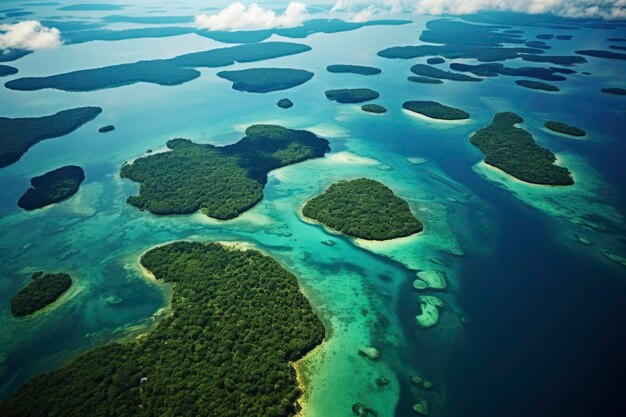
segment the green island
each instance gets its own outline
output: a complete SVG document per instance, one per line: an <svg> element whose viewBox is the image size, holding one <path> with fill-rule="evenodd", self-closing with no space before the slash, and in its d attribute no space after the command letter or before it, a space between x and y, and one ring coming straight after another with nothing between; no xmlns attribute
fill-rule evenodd
<svg viewBox="0 0 626 417"><path fill-rule="evenodd" d="M312 199L304 205L302 212L304 216L319 222L332 229L353 237L370 240L385 240L408 236L423 231L423 225L411 212L407 202L394 194L392 190L380 182L365 178L347 181L341 181L333 184L322 194Z"/></svg>
<svg viewBox="0 0 626 417"><path fill-rule="evenodd" d="M611 45L609 48L612 49L626 51L626 46Z"/></svg>
<svg viewBox="0 0 626 417"><path fill-rule="evenodd" d="M608 94L619 95L626 95L626 89L622 88L612 87L608 87L610 88L602 88L601 91Z"/></svg>
<svg viewBox="0 0 626 417"><path fill-rule="evenodd" d="M4 49L0 48L0 62L8 62L17 60L23 57L32 53L32 51L21 49Z"/></svg>
<svg viewBox="0 0 626 417"><path fill-rule="evenodd" d="M333 73L349 73L361 75L374 75L379 74L383 71L378 68L367 66L352 65L338 64L327 66L327 71Z"/></svg>
<svg viewBox="0 0 626 417"><path fill-rule="evenodd" d="M378 52L379 56L392 59L410 59L428 56L438 56L450 59L474 59L484 62L492 62L518 58L524 55L544 53L543 49L524 47L502 47L506 44L520 45L525 43L519 33L508 33L500 32L502 25L479 25L446 19L436 19L428 22L420 37L420 41L428 43L416 46L401 46L388 48Z"/></svg>
<svg viewBox="0 0 626 417"><path fill-rule="evenodd" d="M237 417L243 415L284 417L293 416L296 411L295 401L301 396L292 364L324 340L325 330L308 301L300 291L296 277L271 258L255 250L239 250L215 243L177 242L151 249L141 257L141 265L152 273L157 280L172 285L171 313L159 320L147 334L129 343L114 343L84 353L59 369L32 379L0 404L0 414L4 417L42 416L205 416Z"/></svg>
<svg viewBox="0 0 626 417"><path fill-rule="evenodd" d="M112 131L115 130L115 126L113 125L107 125L98 129L98 132L101 133L107 133Z"/></svg>
<svg viewBox="0 0 626 417"><path fill-rule="evenodd" d="M0 168L5 167L17 161L34 145L43 140L67 135L86 123L92 120L102 112L101 107L81 107L61 111L53 115L40 117L12 118L0 117Z"/></svg>
<svg viewBox="0 0 626 417"><path fill-rule="evenodd" d="M456 71L465 72L469 72L475 75L486 77L495 77L499 75L502 75L518 77L527 77L541 79L547 81L562 81L567 79L557 73L563 73L562 69L556 68L526 67L515 68L507 67L499 63L479 64L475 65L456 63L451 63L450 68Z"/></svg>
<svg viewBox="0 0 626 417"><path fill-rule="evenodd" d="M570 185L574 184L571 173L567 168L555 165L556 157L552 152L537 145L532 135L525 130L514 126L525 121L519 115L509 112L497 113L492 122L488 127L478 130L470 139L471 143L478 147L485 155L485 163L500 169L516 178L529 183L545 185Z"/></svg>
<svg viewBox="0 0 626 417"><path fill-rule="evenodd" d="M551 49L551 47L544 42L542 41L527 41L525 45L532 48L545 49L543 50Z"/></svg>
<svg viewBox="0 0 626 417"><path fill-rule="evenodd" d="M577 137L581 137L586 135L585 131L581 129L561 122L555 121L548 121L544 124L547 129L563 134Z"/></svg>
<svg viewBox="0 0 626 417"><path fill-rule="evenodd" d="M432 101L408 101L403 104L403 108L412 112L420 114L433 119L446 120L450 121L459 120L465 120L470 118L469 114L463 110L448 106Z"/></svg>
<svg viewBox="0 0 626 417"><path fill-rule="evenodd" d="M622 60L626 60L626 54L622 53L618 53L610 51L598 50L578 50L574 52L581 55L594 57L598 58L602 58Z"/></svg>
<svg viewBox="0 0 626 417"><path fill-rule="evenodd" d="M358 88L354 89L340 89L328 90L324 93L329 100L344 104L353 103L360 103L377 99L380 96L378 92L367 88Z"/></svg>
<svg viewBox="0 0 626 417"><path fill-rule="evenodd" d="M436 79L443 79L457 81L482 81L481 79L469 76L464 74L460 74L448 71L441 70L432 66L424 64L417 64L412 66L410 70L418 76L431 78Z"/></svg>
<svg viewBox="0 0 626 417"><path fill-rule="evenodd" d="M383 114L387 112L387 108L381 105L375 104L366 104L362 106L361 105L361 109L366 112L377 114Z"/></svg>
<svg viewBox="0 0 626 417"><path fill-rule="evenodd" d="M2 77L12 75L17 73L18 71L18 69L17 68L5 65L0 65L0 77Z"/></svg>
<svg viewBox="0 0 626 417"><path fill-rule="evenodd" d="M443 82L442 80L438 79L419 76L411 76L407 77L407 80L412 82L424 84L442 84Z"/></svg>
<svg viewBox="0 0 626 417"><path fill-rule="evenodd" d="M72 283L71 277L65 273L50 273L36 272L32 274L32 280L11 299L11 312L16 317L24 316L32 314L42 309L56 301L61 295L71 287Z"/></svg>
<svg viewBox="0 0 626 417"><path fill-rule="evenodd" d="M286 109L293 107L294 104L290 99L286 98L282 98L277 102L277 106L281 108Z"/></svg>
<svg viewBox="0 0 626 417"><path fill-rule="evenodd" d="M78 166L64 166L31 179L31 187L21 196L18 202L18 206L28 211L44 207L61 201L68 198L77 192L81 184L85 177L83 169Z"/></svg>
<svg viewBox="0 0 626 417"><path fill-rule="evenodd" d="M554 38L554 35L552 34L540 34L536 36L537 39L548 40L550 40Z"/></svg>
<svg viewBox="0 0 626 417"><path fill-rule="evenodd" d="M571 40L573 39L573 35L557 35L555 38L555 39L560 40Z"/></svg>
<svg viewBox="0 0 626 417"><path fill-rule="evenodd" d="M129 196L127 203L159 215L178 214L190 214L199 210L208 216L222 220L232 219L256 205L262 198L268 172L281 167L325 155L330 150L328 142L307 131L290 129L273 125L253 125L246 129L244 138L235 144L219 147L208 144L196 144L186 139L174 139L167 142L167 147L172 151L154 154L137 159L131 164L124 164L121 169L120 176L141 183L139 196Z"/></svg>
<svg viewBox="0 0 626 417"><path fill-rule="evenodd" d="M444 59L440 57L433 57L427 59L427 64L432 65L436 65L445 63L445 59Z"/></svg>
<svg viewBox="0 0 626 417"><path fill-rule="evenodd" d="M529 80L516 80L514 84L530 89L545 91L550 92L557 92L561 90L553 85L537 81Z"/></svg>
<svg viewBox="0 0 626 417"><path fill-rule="evenodd" d="M523 60L528 62L545 63L551 63L557 65L564 65L568 66L586 63L587 61L585 58L577 56L564 56L542 55L524 55L522 58Z"/></svg>
<svg viewBox="0 0 626 417"><path fill-rule="evenodd" d="M6 87L13 90L30 91L48 88L52 88L67 91L82 92L123 86L143 82L168 86L177 85L190 81L200 76L200 72L194 68L208 68L228 66L232 65L236 62L242 63L259 61L301 53L311 50L308 45L284 42L265 42L260 44L240 45L232 47L220 48L177 56L169 59L142 61L137 62L76 71L51 76L18 78L5 83Z"/></svg>
<svg viewBox="0 0 626 417"><path fill-rule="evenodd" d="M232 88L239 91L258 93L265 93L274 91L285 90L305 83L313 77L313 73L305 70L282 68L253 68L243 70L218 72L216 76L233 82Z"/></svg>

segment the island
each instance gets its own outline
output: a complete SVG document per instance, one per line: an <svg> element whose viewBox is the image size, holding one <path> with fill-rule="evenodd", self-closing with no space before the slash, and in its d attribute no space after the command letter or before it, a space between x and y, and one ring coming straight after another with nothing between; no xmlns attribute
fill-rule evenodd
<svg viewBox="0 0 626 417"><path fill-rule="evenodd" d="M622 88L612 87L608 87L610 88L602 88L601 91L608 94L619 95L626 95L626 89Z"/></svg>
<svg viewBox="0 0 626 417"><path fill-rule="evenodd" d="M328 90L324 93L329 100L344 104L351 103L360 103L370 101L379 98L379 93L373 90L366 88L358 88L354 89L340 89Z"/></svg>
<svg viewBox="0 0 626 417"><path fill-rule="evenodd" d="M424 64L417 64L412 66L410 70L418 76L431 78L438 79L444 79L456 81L482 81L481 79L462 74L455 73L448 71L441 70L432 66Z"/></svg>
<svg viewBox="0 0 626 417"><path fill-rule="evenodd" d="M139 195L128 197L127 203L158 215L189 214L199 211L210 217L222 220L232 219L256 205L262 198L268 174L271 170L313 158L322 157L330 150L328 142L307 131L290 129L273 125L253 125L246 129L244 138L235 144L219 147L208 144L196 144L187 139L172 139L167 142L167 147L172 151L152 154L135 160L132 164L124 164L121 169L120 176L141 183Z"/></svg>
<svg viewBox="0 0 626 417"><path fill-rule="evenodd" d="M469 114L463 110L448 106L432 101L408 101L403 104L403 108L412 112L420 114L430 118L449 121L464 120L471 118Z"/></svg>
<svg viewBox="0 0 626 417"><path fill-rule="evenodd" d="M497 113L492 122L488 127L478 130L470 139L471 143L478 147L485 155L485 163L500 169L510 175L524 182L543 185L559 185L563 186L575 184L570 171L566 168L555 164L556 158L552 152L537 145L532 135L526 131L514 125L524 122L523 118L512 112Z"/></svg>
<svg viewBox="0 0 626 417"><path fill-rule="evenodd" d="M552 34L541 34L536 36L537 39L548 40L550 40L554 38L554 35Z"/></svg>
<svg viewBox="0 0 626 417"><path fill-rule="evenodd" d="M31 179L31 187L21 196L18 202L18 206L28 211L40 208L65 200L76 193L85 177L83 169L78 166L64 166Z"/></svg>
<svg viewBox="0 0 626 417"><path fill-rule="evenodd" d="M32 53L32 51L21 49L14 48L8 49L4 49L0 48L0 62L8 62L17 60L23 57Z"/></svg>
<svg viewBox="0 0 626 417"><path fill-rule="evenodd" d="M579 56L565 56L543 55L526 55L521 58L525 61L540 63L551 63L557 65L564 65L568 66L586 63L588 61L584 58Z"/></svg>
<svg viewBox="0 0 626 417"><path fill-rule="evenodd" d="M16 317L26 316L34 313L53 303L66 291L72 286L72 278L67 273L50 273L36 272L32 274L31 281L12 298L11 303L11 313Z"/></svg>
<svg viewBox="0 0 626 417"><path fill-rule="evenodd" d="M442 64L445 63L445 59L444 59L440 57L433 57L427 59L427 64L432 65Z"/></svg>
<svg viewBox="0 0 626 417"><path fill-rule="evenodd" d="M113 343L84 353L57 370L35 377L5 399L0 405L0 415L7 417L49 415L78 416L128 416L135 415L172 416L239 416L245 408L245 415L287 417L296 414L296 401L301 394L292 364L324 340L325 328L298 287L298 279L272 258L252 249L242 250L214 243L176 242L152 249L141 257L141 264L157 281L171 285L170 313L159 319L146 335L125 343Z"/></svg>
<svg viewBox="0 0 626 417"><path fill-rule="evenodd" d="M5 65L0 65L0 77L2 77L16 74L18 71L18 69L17 68Z"/></svg>
<svg viewBox="0 0 626 417"><path fill-rule="evenodd" d="M361 75L374 75L379 74L383 71L380 69L375 67L355 65L336 64L327 66L327 71L333 73L349 73Z"/></svg>
<svg viewBox="0 0 626 417"><path fill-rule="evenodd" d="M544 50L551 49L551 47L544 42L542 41L528 41L527 43L526 41L526 46L533 48L544 49Z"/></svg>
<svg viewBox="0 0 626 417"><path fill-rule="evenodd" d="M377 114L382 114L387 112L387 108L381 105L375 104L366 104L362 106L361 105L361 109L366 112Z"/></svg>
<svg viewBox="0 0 626 417"><path fill-rule="evenodd" d="M107 125L98 129L98 132L101 133L107 133L112 131L115 130L115 126L113 125Z"/></svg>
<svg viewBox="0 0 626 417"><path fill-rule="evenodd" d="M547 129L563 134L576 137L581 137L586 135L585 131L581 129L561 122L555 121L548 121L544 124Z"/></svg>
<svg viewBox="0 0 626 417"><path fill-rule="evenodd" d="M242 63L253 62L307 52L312 49L307 45L284 42L264 42L259 44L243 45L214 49L182 55L168 59L150 60L75 71L51 76L18 78L5 83L6 87L13 90L30 91L51 88L67 91L80 92L119 87L142 82L157 84L167 86L178 85L192 80L200 76L200 72L194 68L209 68L229 66L237 62Z"/></svg>
<svg viewBox="0 0 626 417"><path fill-rule="evenodd" d="M557 35L555 38L555 39L560 40L572 40L573 36L574 35Z"/></svg>
<svg viewBox="0 0 626 417"><path fill-rule="evenodd" d="M515 83L520 86L530 89L545 91L550 92L557 92L561 90L553 85L537 81L527 80L516 80Z"/></svg>
<svg viewBox="0 0 626 417"><path fill-rule="evenodd" d="M423 224L412 214L407 202L394 194L392 190L383 184L374 180L365 178L360 178L354 180L337 182L333 184L320 195L307 202L302 210L302 214L306 217L319 222L336 231L353 237L370 240L385 240L408 236L423 231Z"/></svg>
<svg viewBox="0 0 626 417"><path fill-rule="evenodd" d="M442 80L438 79L419 76L411 76L407 77L407 80L412 82L424 84L442 84L443 82Z"/></svg>
<svg viewBox="0 0 626 417"><path fill-rule="evenodd" d="M479 64L475 65L456 63L452 63L449 67L455 71L469 72L475 75L486 77L495 77L499 75L504 75L508 76L537 78L547 81L562 81L567 79L561 75L557 74L563 71L557 68L525 67L514 68L505 66L499 63Z"/></svg>
<svg viewBox="0 0 626 417"><path fill-rule="evenodd" d="M313 77L314 73L304 70L285 68L253 68L243 70L218 72L216 76L233 82L232 88L239 91L258 93L265 93L269 92L289 89L307 82Z"/></svg>
<svg viewBox="0 0 626 417"><path fill-rule="evenodd" d="M102 112L101 107L82 107L61 111L52 115L40 117L12 118L0 117L0 168L5 167L19 160L27 151L31 147L43 140L67 135L86 123L92 120Z"/></svg>
<svg viewBox="0 0 626 417"><path fill-rule="evenodd" d="M104 11L123 10L124 6L112 4L100 3L86 3L82 4L75 4L61 7L56 10L62 11Z"/></svg>
<svg viewBox="0 0 626 417"><path fill-rule="evenodd" d="M610 51L598 50L577 50L576 53L582 55L594 57L599 58L603 58L621 60L626 60L626 54L622 53L618 53Z"/></svg>
<svg viewBox="0 0 626 417"><path fill-rule="evenodd" d="M286 109L293 107L294 104L293 103L290 99L286 98L282 98L277 102L277 106L281 108Z"/></svg>

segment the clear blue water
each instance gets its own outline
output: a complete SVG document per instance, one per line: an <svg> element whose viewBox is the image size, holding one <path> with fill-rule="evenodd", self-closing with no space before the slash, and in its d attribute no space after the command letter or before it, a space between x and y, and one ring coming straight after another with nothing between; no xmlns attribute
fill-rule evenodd
<svg viewBox="0 0 626 417"><path fill-rule="evenodd" d="M314 48L310 53L260 63L235 65L228 70L270 65L306 69L315 73L313 80L292 90L259 95L236 92L214 74L222 69L202 70L202 77L178 87L138 85L81 94L55 91L17 92L0 88L0 114L12 117L41 115L76 106L100 105L104 114L72 134L37 144L17 163L0 171L0 335L0 395L4 396L32 376L57 367L80 352L119 338L131 338L147 329L167 303L167 289L143 278L136 259L151 246L178 239L248 242L275 257L298 276L303 289L331 332L330 338L301 363L308 380L304 416L349 415L352 404L360 400L385 415L407 416L415 399L409 377L418 372L436 381L434 391L420 394L430 400L431 415L468 416L619 415L624 387L616 377L626 371L622 356L626 287L625 269L607 260L600 252L626 253L623 217L626 205L623 163L626 99L600 93L600 88L623 82L624 62L593 59L579 69L594 75L574 75L561 85L563 93L547 94L517 87L510 76L474 83L416 84L405 81L411 65L425 60L387 60L375 56L380 49L400 44L415 44L428 18L420 17L411 26L377 27L298 40ZM331 140L331 155L272 172L263 202L237 220L218 223L200 215L157 217L126 205L125 198L137 192L137 185L118 178L119 165L178 136L216 144L234 143L248 125L261 122L310 129ZM334 181L364 176L382 181L407 200L427 228L420 237L375 246L335 235L300 219L299 207ZM515 111L525 118L524 126L574 170L577 186L565 191L524 186L480 168L481 154L467 138L500 111ZM217 47L221 44L192 35L173 38L91 43L38 52L14 63L22 76L51 74L75 69L170 56ZM53 207L30 213L20 211L15 204L32 176L71 162L83 166L87 179L75 197ZM27 281L32 270L69 271L78 283L59 305L25 320L10 316L8 301ZM436 269L448 273L450 288L438 295L447 303L437 327L423 331L414 325L418 309L412 284L417 269ZM445 124L418 119L401 110L403 100L436 100L470 112L468 124ZM324 99L324 89L367 86L382 93L377 102L391 109L385 116L372 116L351 105L339 105ZM573 41L553 41L550 54L570 54L574 49L604 47L606 37L625 37L626 30L575 30ZM580 141L550 134L541 129L544 120L557 119L586 129L589 135ZM326 73L325 66L336 63L374 65L384 70L378 77ZM357 355L358 348L374 344L382 351L381 362L367 362ZM293 99L295 106L285 112L274 105L282 97ZM373 383L382 374L392 380L384 390ZM113 123L117 131L102 136L96 128ZM115 307L105 301L110 294L123 299ZM523 27L529 37L549 30ZM592 240L592 246L580 245L575 234ZM405 158L425 158L424 164L414 165ZM320 243L335 240L335 247Z"/></svg>

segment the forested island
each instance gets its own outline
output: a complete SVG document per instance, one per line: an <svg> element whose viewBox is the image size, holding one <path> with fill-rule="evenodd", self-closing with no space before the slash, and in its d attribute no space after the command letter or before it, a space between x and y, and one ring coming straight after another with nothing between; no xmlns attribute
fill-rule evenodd
<svg viewBox="0 0 626 417"><path fill-rule="evenodd" d="M349 73L361 75L374 75L379 74L383 71L378 68L368 66L337 64L327 66L327 71L333 73Z"/></svg>
<svg viewBox="0 0 626 417"><path fill-rule="evenodd" d="M67 273L50 273L36 272L32 274L31 281L28 285L19 291L11 300L11 312L16 317L29 315L34 313L53 303L66 291L72 286L72 278Z"/></svg>
<svg viewBox="0 0 626 417"><path fill-rule="evenodd" d="M18 69L17 68L5 65L0 65L0 77L2 77L12 75L17 73L18 71Z"/></svg>
<svg viewBox="0 0 626 417"><path fill-rule="evenodd" d="M341 181L333 184L322 194L307 202L302 211L304 216L319 222L334 230L354 237L371 240L385 240L408 236L423 230L423 226L420 221L413 216L407 202L394 194L392 190L381 183L367 178L362 178L348 181Z"/></svg>
<svg viewBox="0 0 626 417"><path fill-rule="evenodd" d="M378 92L367 88L359 88L355 89L340 89L328 90L324 93L329 100L344 104L349 104L360 103L377 99L380 96Z"/></svg>
<svg viewBox="0 0 626 417"><path fill-rule="evenodd" d="M553 85L537 81L527 80L516 80L515 83L520 86L530 89L545 91L550 92L557 92L561 90Z"/></svg>
<svg viewBox="0 0 626 417"><path fill-rule="evenodd" d="M470 118L470 114L458 108L451 107L432 101L409 101L404 103L403 104L403 108L412 112L424 115L424 116L435 119L452 121L457 120L465 120Z"/></svg>
<svg viewBox="0 0 626 417"><path fill-rule="evenodd" d="M407 76L407 80L412 82L424 84L441 84L444 82L443 81L439 79L431 78L420 76L409 76L408 78Z"/></svg>
<svg viewBox="0 0 626 417"><path fill-rule="evenodd" d="M18 202L18 206L26 210L32 210L44 207L61 201L71 196L76 193L85 177L83 169L78 166L64 166L31 179L31 187L22 195Z"/></svg>
<svg viewBox="0 0 626 417"><path fill-rule="evenodd" d="M190 214L199 210L208 216L223 220L232 219L257 204L262 199L268 171L312 158L321 157L330 150L328 142L307 131L290 129L273 125L254 125L246 129L246 136L235 144L219 147L207 144L196 144L186 139L174 139L167 142L167 146L172 151L159 153L137 159L131 164L123 164L120 176L141 183L140 195L128 197L128 203L156 214Z"/></svg>
<svg viewBox="0 0 626 417"><path fill-rule="evenodd" d="M0 117L0 168L5 167L19 160L26 151L40 141L62 136L72 132L93 119L103 111L100 107L83 107L60 111L53 115L40 117L18 118L12 118Z"/></svg>
<svg viewBox="0 0 626 417"><path fill-rule="evenodd" d="M383 114L387 112L387 108L381 105L375 104L366 104L362 106L361 105L361 109L366 112L377 114Z"/></svg>
<svg viewBox="0 0 626 417"><path fill-rule="evenodd" d="M205 416L238 417L244 415L286 417L295 415L295 402L301 394L291 362L299 359L324 339L324 327L299 289L296 277L271 258L255 250L239 250L212 243L177 242L152 249L141 257L141 264L160 281L172 284L171 313L159 321L147 335L128 343L113 343L81 355L58 370L34 378L0 404L0 415L7 417L63 416L70 417L99 416Z"/></svg>
<svg viewBox="0 0 626 417"><path fill-rule="evenodd" d="M456 71L465 72L469 72L477 76L490 77L495 77L499 75L502 75L518 77L525 77L541 79L545 81L562 81L566 80L566 77L557 74L564 72L558 68L524 67L514 68L505 66L499 63L481 64L474 65L458 63L451 63L450 68Z"/></svg>
<svg viewBox="0 0 626 417"><path fill-rule="evenodd" d="M304 70L285 68L253 68L243 70L218 72L217 76L233 82L232 88L239 91L262 93L289 89L307 82L313 77L314 73Z"/></svg>
<svg viewBox="0 0 626 417"><path fill-rule="evenodd" d="M610 88L602 88L601 91L608 94L619 95L626 95L626 89L622 88L612 87L608 87Z"/></svg>
<svg viewBox="0 0 626 417"><path fill-rule="evenodd" d="M98 132L101 133L107 133L112 131L115 130L115 126L113 125L107 125L98 129Z"/></svg>
<svg viewBox="0 0 626 417"><path fill-rule="evenodd" d="M515 125L524 121L522 117L510 112L496 114L492 122L488 127L478 130L470 139L471 143L478 147L485 155L485 163L496 167L525 182L544 185L570 185L574 183L571 173L567 168L555 165L556 157L552 152L537 145L531 134Z"/></svg>
<svg viewBox="0 0 626 417"><path fill-rule="evenodd" d="M580 137L585 136L586 132L581 129L561 122L555 121L548 121L544 124L547 129L563 134L571 136Z"/></svg>
<svg viewBox="0 0 626 417"><path fill-rule="evenodd" d="M424 64L417 64L411 67L411 71L418 76L425 77L442 80L443 79L457 81L481 81L481 79L469 76L464 74L460 74L448 71L441 70L432 66Z"/></svg>

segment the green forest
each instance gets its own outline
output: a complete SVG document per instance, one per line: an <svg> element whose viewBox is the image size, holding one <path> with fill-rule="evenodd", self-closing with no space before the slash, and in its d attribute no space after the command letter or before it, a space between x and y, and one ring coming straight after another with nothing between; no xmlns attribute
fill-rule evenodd
<svg viewBox="0 0 626 417"><path fill-rule="evenodd" d="M403 103L403 108L410 111L435 119L444 120L462 120L469 119L470 115L463 110L448 106L432 101L410 101Z"/></svg>
<svg viewBox="0 0 626 417"><path fill-rule="evenodd" d="M0 168L5 167L19 160L28 149L40 141L65 135L70 133L86 123L92 120L103 111L98 107L82 107L61 111L53 115L39 117L17 118L0 117Z"/></svg>
<svg viewBox="0 0 626 417"><path fill-rule="evenodd" d="M407 202L394 194L392 190L381 183L367 178L362 178L349 181L341 181L331 185L324 193L307 202L303 209L303 215L319 222L337 231L354 237L372 240L384 240L407 236L422 231L423 227L420 221L413 216Z"/></svg>
<svg viewBox="0 0 626 417"><path fill-rule="evenodd" d="M285 90L305 83L311 79L314 75L313 73L305 70L286 68L251 68L249 69L230 71L222 71L217 73L218 78L219 77L233 82L232 88L239 91L258 93L265 93L273 91Z"/></svg>
<svg viewBox="0 0 626 417"><path fill-rule="evenodd" d="M31 179L31 187L22 195L18 201L18 206L26 210L32 210L46 206L63 200L71 196L76 193L85 177L83 169L78 166L64 166Z"/></svg>
<svg viewBox="0 0 626 417"><path fill-rule="evenodd" d="M378 92L367 88L358 88L354 89L340 89L328 90L324 93L329 100L344 104L356 103L360 103L376 99L380 96Z"/></svg>
<svg viewBox="0 0 626 417"><path fill-rule="evenodd" d="M294 403L301 394L291 362L300 358L323 340L325 334L324 327L299 289L297 278L271 258L255 250L242 251L211 243L176 242L150 250L141 259L141 263L161 281L172 284L171 314L161 320L147 335L127 344L114 343L85 353L60 369L32 379L0 405L0 414L4 417L59 417L112 416L197 417L201 416L232 417L246 415L264 417L293 416L296 410Z"/></svg>
<svg viewBox="0 0 626 417"><path fill-rule="evenodd" d="M11 312L15 317L30 315L37 311L42 309L55 301L72 285L72 279L67 273L44 274L40 272L33 273L31 282L14 296L11 301Z"/></svg>
<svg viewBox="0 0 626 417"><path fill-rule="evenodd" d="M128 203L156 214L190 214L199 210L211 217L224 220L234 218L257 204L262 199L268 171L312 158L321 157L330 150L328 142L307 131L289 129L273 125L254 125L246 129L246 136L237 143L222 147L205 144L197 144L185 139L168 140L167 145L172 151L151 155L122 166L121 176L141 183L140 195L128 197Z"/></svg>
<svg viewBox="0 0 626 417"><path fill-rule="evenodd" d="M547 129L560 133L568 135L577 137L581 137L586 135L586 133L583 129L560 122L556 121L546 121L544 124Z"/></svg>
<svg viewBox="0 0 626 417"><path fill-rule="evenodd" d="M510 112L497 113L492 122L488 127L478 130L470 139L471 143L478 147L485 155L485 163L494 166L523 181L531 183L547 185L572 185L574 182L570 172L567 168L555 165L556 157L552 152L537 145L532 135L526 131L514 125L524 121L522 117Z"/></svg>

